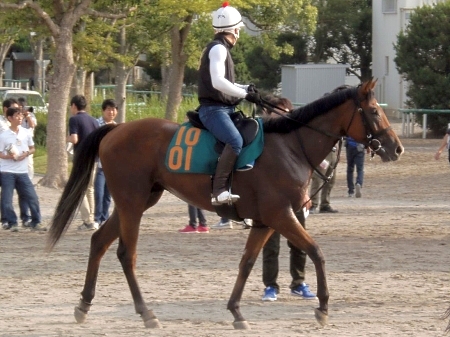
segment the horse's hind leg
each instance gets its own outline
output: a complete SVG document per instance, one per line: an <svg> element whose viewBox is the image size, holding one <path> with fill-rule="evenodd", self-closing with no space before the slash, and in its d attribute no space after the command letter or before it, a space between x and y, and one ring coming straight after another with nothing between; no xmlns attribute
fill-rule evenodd
<svg viewBox="0 0 450 337"><path fill-rule="evenodd" d="M95 295L95 290L99 267L101 259L109 247L119 236L119 219L116 210L114 210L111 216L105 224L97 231L92 235L91 240L90 252L84 287L81 293L81 298L78 305L75 309L74 315L77 322L82 323L86 320L87 314L92 304L92 301Z"/></svg>
<svg viewBox="0 0 450 337"><path fill-rule="evenodd" d="M233 325L235 329L248 329L250 328L248 324L245 320L240 311L240 302L243 292L245 284L255 263L260 251L270 236L273 232L273 229L266 227L259 227L262 225L257 223L253 225L250 231L245 248L244 254L241 259L239 267L239 271L237 279L228 303L227 308L231 312L234 317Z"/></svg>

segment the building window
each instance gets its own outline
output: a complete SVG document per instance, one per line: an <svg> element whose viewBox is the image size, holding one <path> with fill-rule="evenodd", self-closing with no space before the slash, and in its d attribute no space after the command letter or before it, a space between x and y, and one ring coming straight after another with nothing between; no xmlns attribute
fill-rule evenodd
<svg viewBox="0 0 450 337"><path fill-rule="evenodd" d="M389 74L389 56L385 56L385 76L388 76Z"/></svg>
<svg viewBox="0 0 450 337"><path fill-rule="evenodd" d="M397 13L397 0L382 0L382 12L385 13Z"/></svg>

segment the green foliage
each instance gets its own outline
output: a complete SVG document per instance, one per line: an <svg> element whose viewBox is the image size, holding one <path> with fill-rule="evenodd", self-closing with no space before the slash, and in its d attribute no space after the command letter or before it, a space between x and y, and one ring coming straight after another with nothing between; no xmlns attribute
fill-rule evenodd
<svg viewBox="0 0 450 337"><path fill-rule="evenodd" d="M314 43L312 51L312 59L314 63L324 62L331 58L335 59L339 63L350 64L351 68L350 71L364 80L371 78L372 46L372 0L313 0L313 3L318 7L319 13L317 28L314 35Z"/></svg>
<svg viewBox="0 0 450 337"><path fill-rule="evenodd" d="M41 113L36 113L37 124L34 131L34 141L36 145L36 146L40 146L45 147L46 143L47 127L47 114Z"/></svg>
<svg viewBox="0 0 450 337"><path fill-rule="evenodd" d="M446 1L432 6L424 6L416 9L410 16L410 22L406 30L398 35L397 43L394 47L398 56L394 59L398 70L410 84L407 93L408 99L407 103L409 107L423 109L450 109L450 42L449 38L450 34L450 2ZM428 115L428 126L433 132L445 131L448 121L448 115ZM420 124L422 119L418 118Z"/></svg>
<svg viewBox="0 0 450 337"><path fill-rule="evenodd" d="M307 62L307 38L300 34L296 33L282 33L278 34L264 34L259 38L250 37L239 42L235 49L238 50L244 49L244 53L245 67L249 80L259 88L265 89L270 91L275 89L281 81L281 64L295 64Z"/></svg>

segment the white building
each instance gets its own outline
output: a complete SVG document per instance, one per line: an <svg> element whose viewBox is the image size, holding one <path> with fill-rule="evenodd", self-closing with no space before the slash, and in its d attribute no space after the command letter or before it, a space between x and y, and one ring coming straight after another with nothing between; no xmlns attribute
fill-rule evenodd
<svg viewBox="0 0 450 337"><path fill-rule="evenodd" d="M405 28L409 21L410 14L416 8L425 5L432 5L446 0L373 0L372 4L373 10L372 18L373 22L372 32L373 36L372 49L372 73L374 77L378 79L376 94L378 101L383 103L387 103L387 111L394 111L403 107L406 100L406 83L397 71L394 61L395 55L395 51L393 45L397 43L397 36L401 30Z"/></svg>

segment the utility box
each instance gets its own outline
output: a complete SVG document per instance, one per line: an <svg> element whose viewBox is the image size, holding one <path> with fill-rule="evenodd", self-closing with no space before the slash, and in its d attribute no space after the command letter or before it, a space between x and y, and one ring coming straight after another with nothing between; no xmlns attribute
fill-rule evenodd
<svg viewBox="0 0 450 337"><path fill-rule="evenodd" d="M350 67L348 64L295 64L291 65L282 65L282 96L291 100L296 105L304 105L322 97L325 94L330 92L340 86L345 84L346 74L346 69Z"/></svg>

